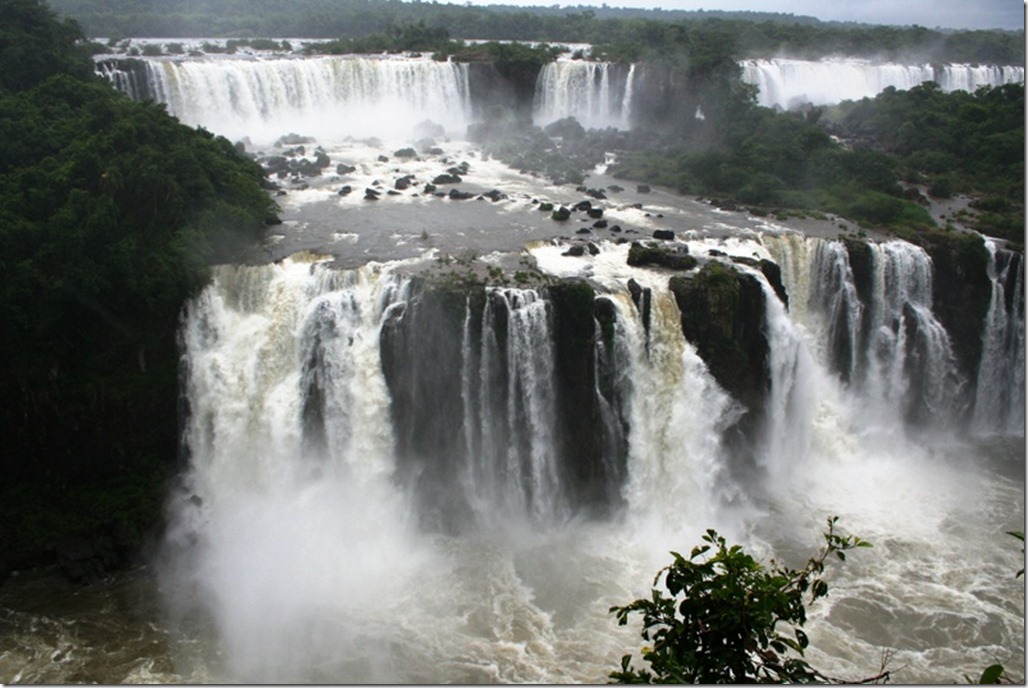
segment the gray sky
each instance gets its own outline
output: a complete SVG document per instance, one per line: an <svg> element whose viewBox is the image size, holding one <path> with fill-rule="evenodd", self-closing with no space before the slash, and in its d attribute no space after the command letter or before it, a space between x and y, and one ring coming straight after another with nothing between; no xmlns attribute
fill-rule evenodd
<svg viewBox="0 0 1028 688"><path fill-rule="evenodd" d="M610 7L630 7L696 10L701 9L772 11L814 16L823 20L855 21L864 23L906 25L916 24L929 28L987 29L991 28L1024 29L1024 0L605 0ZM478 0L470 0L475 5L502 4L551 6L602 5L603 0Z"/></svg>

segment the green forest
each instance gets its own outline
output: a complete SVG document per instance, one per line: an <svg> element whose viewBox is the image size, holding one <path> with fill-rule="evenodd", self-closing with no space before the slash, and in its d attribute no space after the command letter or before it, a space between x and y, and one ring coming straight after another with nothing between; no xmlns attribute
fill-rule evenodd
<svg viewBox="0 0 1028 688"><path fill-rule="evenodd" d="M138 548L159 515L163 480L172 468L177 441L178 323L182 302L206 283L210 262L229 258L260 235L277 210L262 187L263 171L225 139L181 125L156 104L132 102L95 75L77 26L58 19L37 0L2 0L4 22L0 30L0 136L6 147L0 159L0 311L0 351L6 363L0 376L0 424L6 445L0 465L4 478L0 492L0 567L48 562L63 540L84 536L102 559L116 563Z"/></svg>
<svg viewBox="0 0 1028 688"><path fill-rule="evenodd" d="M735 37L740 57L776 55L813 58L836 53L898 60L913 59L924 62L968 62L1024 64L1023 32L977 31L940 32L917 26L890 27L820 21L813 18L776 13L702 11L622 10L609 8L487 7L434 2L406 2L402 0L294 0L286 4L262 0L52 0L51 5L59 14L76 19L87 35L101 37L211 38L215 37L360 38L376 33L390 34L399 27L421 23L433 29L445 29L452 38L601 44L620 47L620 53L637 52L644 46L657 51L674 42L681 27L700 26Z"/></svg>

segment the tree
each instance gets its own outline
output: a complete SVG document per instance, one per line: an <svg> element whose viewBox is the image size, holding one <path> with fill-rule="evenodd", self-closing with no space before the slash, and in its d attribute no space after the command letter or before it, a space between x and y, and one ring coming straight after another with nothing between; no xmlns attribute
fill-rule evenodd
<svg viewBox="0 0 1028 688"><path fill-rule="evenodd" d="M797 571L773 561L764 566L738 545L728 546L725 539L710 529L687 558L673 551L674 562L657 573L651 597L638 599L628 605L609 609L624 626L633 612L643 614L642 638L652 644L642 649L642 657L649 665L648 670L631 667L631 654L622 657L621 669L609 675L620 683L739 683L832 682L802 658L809 641L803 627L806 621L806 605L828 594L828 585L824 579L825 561L832 555L844 561L848 550L872 545L856 536L836 533L837 517L828 518L823 548ZM887 679L888 671L868 680Z"/></svg>

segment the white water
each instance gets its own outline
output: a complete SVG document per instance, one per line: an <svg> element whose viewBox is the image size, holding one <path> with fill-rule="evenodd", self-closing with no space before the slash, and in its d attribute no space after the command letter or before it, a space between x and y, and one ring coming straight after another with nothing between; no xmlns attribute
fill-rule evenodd
<svg viewBox="0 0 1028 688"><path fill-rule="evenodd" d="M167 104L169 112L191 126L201 125L235 140L247 137L258 143L269 144L288 132L328 140L369 137L398 138L413 137L416 126L428 120L461 137L470 121L470 98L466 65L450 62L438 62L429 58L329 57L247 59L233 58L201 59L146 59L149 85L157 101Z"/></svg>
<svg viewBox="0 0 1028 688"><path fill-rule="evenodd" d="M496 288L489 292L483 317L478 415L465 428L476 441L469 449L470 485L476 493L477 514L483 519L514 518L527 514L536 522L551 523L563 521L566 507L562 499L556 442L556 400L552 386L555 365L549 304L534 290ZM496 339L497 318L504 319L508 339L502 349ZM469 394L464 397L465 415L474 414L475 399ZM504 373L507 378L505 386L496 385Z"/></svg>
<svg viewBox="0 0 1028 688"><path fill-rule="evenodd" d="M787 235L768 238L768 246L783 269L783 276L794 305L794 314L807 318L816 334L822 360L861 395L863 413L883 426L894 425L896 417L943 427L959 417L966 382L959 373L949 336L932 312L932 282L931 261L925 250L903 241L870 244L872 273L869 305L859 301L846 249L841 242Z"/></svg>
<svg viewBox="0 0 1028 688"><path fill-rule="evenodd" d="M631 100L633 91L634 65L624 68L612 63L577 60L560 60L544 65L537 79L534 107L534 120L537 125L544 126L562 118L573 117L585 128L631 128Z"/></svg>
<svg viewBox="0 0 1028 688"><path fill-rule="evenodd" d="M888 87L907 90L927 81L934 81L945 91L962 90L972 92L983 86L996 86L1024 81L1024 67L1015 66L949 64L945 65L881 63L852 58L829 59L812 61L778 58L745 60L741 62L744 82L758 86L758 103L765 106L788 109L804 104L823 105L875 96Z"/></svg>
<svg viewBox="0 0 1028 688"><path fill-rule="evenodd" d="M979 434L1024 435L1025 421L1025 371L1024 272L1023 256L999 250L994 241L986 241L990 256L988 269L992 285L991 301L986 320L986 335L984 339L974 411L973 428Z"/></svg>

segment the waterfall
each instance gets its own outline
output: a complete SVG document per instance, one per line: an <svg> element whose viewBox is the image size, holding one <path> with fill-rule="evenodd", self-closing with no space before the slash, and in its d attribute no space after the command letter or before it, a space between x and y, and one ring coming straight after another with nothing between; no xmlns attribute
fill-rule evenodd
<svg viewBox="0 0 1028 688"><path fill-rule="evenodd" d="M565 117L575 117L584 128L604 128L611 127L626 129L631 128L631 103L634 75L634 64L626 73L624 68L613 63L578 60L558 60L544 66L537 77L534 107L534 120L538 125L543 126Z"/></svg>
<svg viewBox="0 0 1028 688"><path fill-rule="evenodd" d="M906 91L926 81L936 81L944 91L964 90L972 92L983 86L996 86L1024 81L1024 67L1014 66L950 64L946 65L879 63L853 58L826 59L819 61L811 61L778 58L774 59L754 59L741 61L744 81L758 87L758 103L764 106L788 109L807 103L818 105L834 104L846 100L858 100L865 97L873 97L889 86Z"/></svg>
<svg viewBox="0 0 1028 688"><path fill-rule="evenodd" d="M779 263L789 267L782 272L790 293L800 296L792 302L804 302L809 325L817 334L819 354L825 365L861 396L865 413L885 421L891 417L903 418L916 423L942 427L960 418L966 405L965 392L966 383L957 366L950 337L932 311L932 263L925 250L903 241L863 244L868 249L859 276L851 263L850 250L842 242L812 238L766 237L765 241ZM796 276L810 272L801 285ZM809 262L804 269L797 255ZM797 252L797 241L804 250Z"/></svg>
<svg viewBox="0 0 1028 688"><path fill-rule="evenodd" d="M556 401L553 387L554 359L550 306L535 290L493 288L488 291L483 317L477 417L469 417L469 430L479 441L467 457L480 515L496 516L497 510L506 515L528 514L537 521L552 522L563 518L567 506L562 498L556 422ZM473 409L474 400L469 391L464 408ZM468 390L473 383L469 379L463 386Z"/></svg>
<svg viewBox="0 0 1028 688"><path fill-rule="evenodd" d="M740 408L715 382L693 346L684 339L681 326L681 313L668 290L652 290L648 333L642 316L626 292L612 295L617 314L613 355L628 372L627 415L631 433L628 444L628 483L624 488L630 516L640 529L673 537L720 512L725 501L733 497L731 480L727 480L727 461L721 433L738 418Z"/></svg>
<svg viewBox="0 0 1028 688"><path fill-rule="evenodd" d="M991 298L983 335L983 348L978 374L972 429L979 434L1023 435L1025 418L1025 375L1024 262L1022 254L997 247L996 242L989 240L986 244L989 254L988 274L992 284Z"/></svg>
<svg viewBox="0 0 1028 688"><path fill-rule="evenodd" d="M410 137L417 124L429 120L452 132L463 134L470 120L471 106L466 64L421 58L332 56L328 57L248 59L222 58L145 60L146 86L143 90L132 70L106 63L98 71L135 98L141 93L167 105L169 112L191 126L201 125L226 136L270 142L291 131L325 140L340 140L346 137Z"/></svg>

